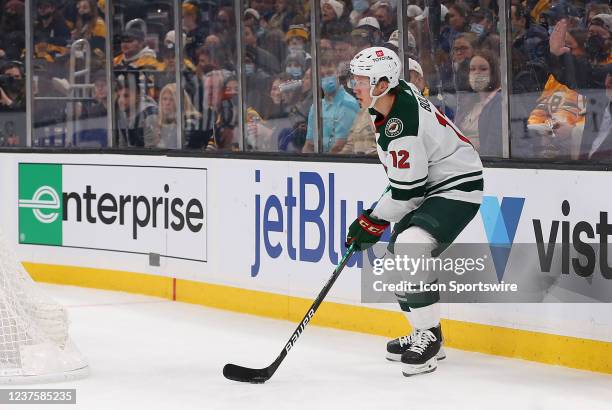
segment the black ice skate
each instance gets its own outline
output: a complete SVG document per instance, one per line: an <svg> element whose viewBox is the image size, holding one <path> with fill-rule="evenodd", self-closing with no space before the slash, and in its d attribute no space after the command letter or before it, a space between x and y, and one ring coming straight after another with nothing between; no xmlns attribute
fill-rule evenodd
<svg viewBox="0 0 612 410"><path fill-rule="evenodd" d="M392 340L387 343L387 352L386 356L387 360L394 361L401 361L402 354L408 350L416 338L417 334L417 330L415 330L409 335L400 337ZM437 360L442 360L446 358L446 355L443 346L440 346L440 349L437 355ZM438 331L441 336L441 330L438 330ZM441 328L438 325L437 329Z"/></svg>
<svg viewBox="0 0 612 410"><path fill-rule="evenodd" d="M437 367L437 356L441 349L441 337L440 326L426 330L418 330L409 348L401 355L402 369L403 375L408 377L419 374L428 373L435 371Z"/></svg>

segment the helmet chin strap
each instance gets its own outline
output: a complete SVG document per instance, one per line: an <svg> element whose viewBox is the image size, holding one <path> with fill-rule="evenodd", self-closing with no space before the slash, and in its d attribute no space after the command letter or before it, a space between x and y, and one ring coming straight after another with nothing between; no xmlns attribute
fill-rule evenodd
<svg viewBox="0 0 612 410"><path fill-rule="evenodd" d="M381 97L382 97L388 93L390 88L388 86L387 88L383 93L377 96L374 96L373 93L375 86L371 86L370 89L369 93L372 100L368 108L373 108L377 100Z"/></svg>

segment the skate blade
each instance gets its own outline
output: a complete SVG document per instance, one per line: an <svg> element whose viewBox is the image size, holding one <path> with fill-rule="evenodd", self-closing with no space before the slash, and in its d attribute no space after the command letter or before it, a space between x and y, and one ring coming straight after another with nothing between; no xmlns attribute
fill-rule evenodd
<svg viewBox="0 0 612 410"><path fill-rule="evenodd" d="M386 358L388 361L399 362L401 361L401 354L396 354L387 352L386 357Z"/></svg>
<svg viewBox="0 0 612 410"><path fill-rule="evenodd" d="M433 357L425 363L421 365L410 365L403 362L402 369L402 373L405 377L409 377L417 375L431 373L437 369L437 358Z"/></svg>
<svg viewBox="0 0 612 410"><path fill-rule="evenodd" d="M396 354L387 352L386 357L388 361L396 362L400 362L401 360L401 354ZM444 360L447 357L443 347L442 346L440 350L437 354L436 357L438 361Z"/></svg>

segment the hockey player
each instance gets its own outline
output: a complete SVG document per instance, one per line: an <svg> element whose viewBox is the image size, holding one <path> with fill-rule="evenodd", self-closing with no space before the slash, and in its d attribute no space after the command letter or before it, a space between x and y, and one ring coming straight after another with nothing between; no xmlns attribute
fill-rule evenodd
<svg viewBox="0 0 612 410"><path fill-rule="evenodd" d="M453 242L478 211L482 198L483 183L482 166L478 153L452 122L434 107L413 84L400 80L401 63L394 51L383 47L370 47L358 53L350 63L351 78L349 83L362 107L368 107L375 127L378 156L386 171L389 184L373 209L366 210L350 225L347 236L347 246L353 243L358 250L366 249L377 242L391 221L395 223L388 249L390 256L399 249L399 244L409 244L435 257ZM446 357L442 348L442 336L440 324L439 292L414 292L397 295L400 307L413 327L412 334L390 341L387 345L387 359L402 362L403 375L408 376L431 372L437 368L437 360ZM430 283L435 279L425 276Z"/></svg>

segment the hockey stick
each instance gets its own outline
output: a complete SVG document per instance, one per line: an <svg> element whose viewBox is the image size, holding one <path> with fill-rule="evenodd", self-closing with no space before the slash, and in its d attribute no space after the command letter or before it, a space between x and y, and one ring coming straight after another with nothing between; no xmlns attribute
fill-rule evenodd
<svg viewBox="0 0 612 410"><path fill-rule="evenodd" d="M223 369L223 375L228 379L236 381L254 383L263 383L270 379L301 335L306 326L312 319L316 311L339 276L341 272L354 252L354 243L347 250L342 259L337 266L333 273L292 335L281 352L273 363L266 368L256 369L244 367L232 364L226 364Z"/></svg>

